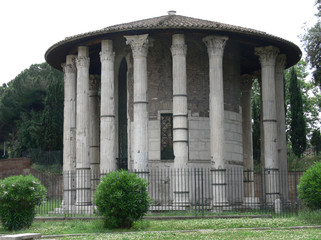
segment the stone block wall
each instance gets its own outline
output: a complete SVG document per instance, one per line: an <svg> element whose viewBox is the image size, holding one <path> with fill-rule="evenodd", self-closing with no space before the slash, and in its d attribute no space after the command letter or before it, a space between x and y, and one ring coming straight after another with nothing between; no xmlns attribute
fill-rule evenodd
<svg viewBox="0 0 321 240"><path fill-rule="evenodd" d="M188 120L189 122L189 167L210 167L210 142L209 121L209 117L194 117L190 116ZM229 111L225 111L225 148L224 159L228 167L235 168L242 168L243 166L242 130L242 118L241 114ZM159 116L157 120L150 120L148 125L149 143L149 167L172 167L173 163L173 160L161 160L161 155L160 151L161 143L161 138L160 119ZM157 114L159 115L162 111Z"/></svg>
<svg viewBox="0 0 321 240"><path fill-rule="evenodd" d="M0 162L0 179L15 175L27 175L30 173L31 159L27 158L14 158L12 159L1 159Z"/></svg>
<svg viewBox="0 0 321 240"><path fill-rule="evenodd" d="M189 120L189 159L190 161L195 162L205 160L209 161L210 159L210 139L209 122L209 118L205 117L190 117Z"/></svg>
<svg viewBox="0 0 321 240"><path fill-rule="evenodd" d="M238 113L229 111L225 111L225 122L224 126L225 132L225 150L224 159L227 166L234 167L239 166L243 166L243 156L242 133L242 115Z"/></svg>

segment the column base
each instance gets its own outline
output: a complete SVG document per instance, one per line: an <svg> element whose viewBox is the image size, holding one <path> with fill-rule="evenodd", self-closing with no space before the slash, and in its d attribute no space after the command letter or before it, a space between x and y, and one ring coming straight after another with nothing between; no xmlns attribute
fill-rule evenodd
<svg viewBox="0 0 321 240"><path fill-rule="evenodd" d="M214 200L211 204L212 207L211 212L218 213L225 211L228 211L232 210L232 206L227 202L214 202Z"/></svg>
<svg viewBox="0 0 321 240"><path fill-rule="evenodd" d="M243 207L247 208L248 209L260 209L260 202L258 197L244 197L243 200Z"/></svg>
<svg viewBox="0 0 321 240"><path fill-rule="evenodd" d="M134 171L135 174L139 177L146 180L147 182L149 178L149 171L141 171L137 170L139 171Z"/></svg>
<svg viewBox="0 0 321 240"><path fill-rule="evenodd" d="M174 194L174 199L173 206L176 207L185 207L185 208L190 206L189 197L189 191L175 191Z"/></svg>
<svg viewBox="0 0 321 240"><path fill-rule="evenodd" d="M86 214L90 215L94 214L97 208L93 205L82 206L72 205L63 205L63 207L59 208L55 208L55 210L50 212L49 211L49 215L58 215L65 214L69 215L76 214Z"/></svg>

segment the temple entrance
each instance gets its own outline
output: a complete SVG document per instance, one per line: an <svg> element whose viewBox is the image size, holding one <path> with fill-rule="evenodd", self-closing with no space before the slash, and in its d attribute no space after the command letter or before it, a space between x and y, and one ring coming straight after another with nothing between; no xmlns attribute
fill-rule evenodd
<svg viewBox="0 0 321 240"><path fill-rule="evenodd" d="M117 159L118 170L119 169L129 170L128 169L128 141L127 118L127 63L125 59L124 57L120 65L118 77L118 133L119 145L118 143L119 149L119 155Z"/></svg>

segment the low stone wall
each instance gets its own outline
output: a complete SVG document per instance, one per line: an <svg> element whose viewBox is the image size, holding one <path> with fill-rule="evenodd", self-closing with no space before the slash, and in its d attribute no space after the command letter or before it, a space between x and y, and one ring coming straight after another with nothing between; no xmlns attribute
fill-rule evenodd
<svg viewBox="0 0 321 240"><path fill-rule="evenodd" d="M0 162L0 179L15 175L27 175L30 173L31 159L29 158L13 158L11 159L1 159Z"/></svg>

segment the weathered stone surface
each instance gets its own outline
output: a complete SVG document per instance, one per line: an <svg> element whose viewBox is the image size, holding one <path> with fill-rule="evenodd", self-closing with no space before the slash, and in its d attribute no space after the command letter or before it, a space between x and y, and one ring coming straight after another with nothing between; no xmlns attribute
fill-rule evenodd
<svg viewBox="0 0 321 240"><path fill-rule="evenodd" d="M197 32L183 31L179 33L170 29L164 29L144 35L136 35L128 27L139 23L119 25L119 29L128 29L126 38L120 33L109 35L109 29L103 39L88 39L83 45L79 44L76 68L72 60L78 46L74 46L66 51L65 82L64 170L77 169L77 179L86 176L84 181L75 186L70 182L66 182L65 191L72 191L77 187L77 202L79 211L91 206L82 206L91 204L91 193L97 183L89 180L86 173L93 171L117 169L117 159L119 148L118 108L119 90L123 88L119 82L120 71L126 75L127 84L128 148L129 168L141 169L149 167L166 168L184 167L189 168L194 167L253 168L251 134L250 85L245 89L240 75L260 69L259 58L262 66L262 93L263 97L262 112L264 124L264 150L265 168L287 169L280 159L284 158L284 127L282 123L284 115L275 115L283 104L279 86L282 82L281 78L285 65L285 61L275 61L277 49L271 46L256 49L257 57L253 51L253 44L248 44L246 38L240 40L226 30L227 37L217 36L206 37L208 33L203 30L205 26L214 27L211 23L199 21L202 25ZM161 160L161 136L160 117L161 113L173 113L173 134L175 159ZM218 199L214 199L213 194L224 190L219 184L233 185L242 188L243 177L241 173L238 178L227 181L213 177L218 185L207 192L206 200L216 206L218 200L229 201L242 201L243 195L250 199L254 193L250 190L241 193L231 200L228 196L222 196ZM177 202L195 201L185 193L194 188L178 189ZM89 73L92 77L101 75L101 90L91 89L89 84ZM176 187L163 178L157 184L168 191L174 191ZM168 22L172 27L175 21L183 19L195 25L195 20L173 15L173 22ZM269 185L265 187L268 193L276 194L278 190ZM100 121L95 118L99 113L97 93L100 93ZM154 18L149 21L151 29L159 25ZM126 60L127 70L120 70L122 59ZM282 53L289 51L279 44ZM100 140L96 135L100 123ZM175 201L175 194L171 194L171 201ZM70 200L67 205L74 204ZM169 21L164 16L163 21ZM66 40L71 47L71 42Z"/></svg>

